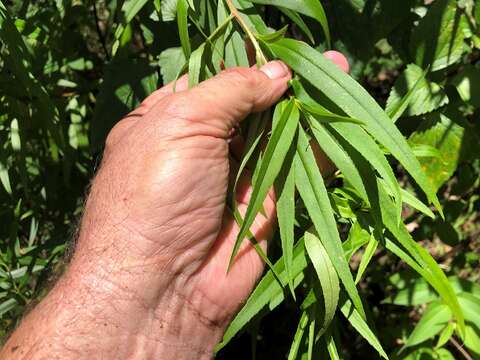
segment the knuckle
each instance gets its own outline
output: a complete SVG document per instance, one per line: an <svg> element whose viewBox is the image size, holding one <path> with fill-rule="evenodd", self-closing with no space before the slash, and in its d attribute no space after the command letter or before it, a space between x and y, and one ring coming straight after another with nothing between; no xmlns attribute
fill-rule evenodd
<svg viewBox="0 0 480 360"><path fill-rule="evenodd" d="M260 79L257 72L252 70L253 69L248 68L236 67L238 68L233 68L225 71L225 77L230 78L234 86L238 86L240 84L248 88L255 88L258 86Z"/></svg>
<svg viewBox="0 0 480 360"><path fill-rule="evenodd" d="M123 119L116 123L113 127L109 132L106 138L105 143L105 149L110 149L114 147L117 143L121 141L125 134L127 129L131 126L131 123L127 120L129 119Z"/></svg>

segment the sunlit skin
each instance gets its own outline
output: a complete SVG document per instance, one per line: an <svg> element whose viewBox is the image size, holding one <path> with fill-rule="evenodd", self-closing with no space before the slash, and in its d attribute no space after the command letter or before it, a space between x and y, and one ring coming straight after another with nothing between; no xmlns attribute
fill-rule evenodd
<svg viewBox="0 0 480 360"><path fill-rule="evenodd" d="M187 89L187 78L183 77L174 85L169 84L153 93L135 110L117 124L108 136L101 166L93 182L86 205L73 258L67 270L44 300L33 309L10 338L0 354L1 359L25 359L86 358L121 359L125 358L190 359L211 358L214 346L220 341L226 326L253 289L265 266L248 241L244 243L229 273L225 271L239 228L225 205L228 182L236 164L230 157L229 144L234 144L238 153L238 141L231 141L232 129L250 113L262 111L274 105L286 91L291 73L283 63L274 60L261 68L239 68L227 70L191 89ZM264 203L265 213L257 216L251 230L265 251L275 223L275 196L271 190ZM245 212L251 190L248 170L241 178L237 195L241 212ZM348 64L343 56L335 51L324 54L347 72ZM320 167L332 169L326 158L317 150Z"/></svg>

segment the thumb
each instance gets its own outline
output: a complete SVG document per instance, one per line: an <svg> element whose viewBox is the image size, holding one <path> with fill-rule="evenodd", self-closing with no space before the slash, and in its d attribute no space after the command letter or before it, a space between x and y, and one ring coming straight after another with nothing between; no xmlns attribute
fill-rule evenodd
<svg viewBox="0 0 480 360"><path fill-rule="evenodd" d="M264 110L276 103L286 90L292 74L285 64L279 61L272 61L259 68L232 68L224 71L214 77L203 82L189 90L174 94L169 100L169 110L170 114L174 113L181 118L187 119L191 122L200 122L209 127L217 135L221 137L228 137L230 130L250 113Z"/></svg>

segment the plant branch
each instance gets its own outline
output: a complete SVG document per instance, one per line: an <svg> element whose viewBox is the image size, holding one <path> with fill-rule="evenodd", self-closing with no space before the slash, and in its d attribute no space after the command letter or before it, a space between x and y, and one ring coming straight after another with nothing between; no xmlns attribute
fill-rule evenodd
<svg viewBox="0 0 480 360"><path fill-rule="evenodd" d="M245 22L232 2L232 0L225 0L226 3L231 13L236 19L240 26L244 31L252 43L255 49L256 53L257 65L263 65L268 62L260 47L258 42L255 36L251 30Z"/></svg>
<svg viewBox="0 0 480 360"><path fill-rule="evenodd" d="M95 21L96 30L101 44L107 60L110 61L110 56L106 46L106 41L104 36L100 28L99 23L99 19L95 0L92 1L93 5L93 9Z"/></svg>
<svg viewBox="0 0 480 360"><path fill-rule="evenodd" d="M458 343L458 342L454 337L450 337L449 341L463 356L466 360L473 360L473 359L469 353L464 349L462 345Z"/></svg>

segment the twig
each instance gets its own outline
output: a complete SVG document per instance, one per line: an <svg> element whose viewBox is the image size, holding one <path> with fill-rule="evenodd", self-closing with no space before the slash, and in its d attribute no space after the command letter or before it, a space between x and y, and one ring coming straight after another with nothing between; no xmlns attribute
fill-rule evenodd
<svg viewBox="0 0 480 360"><path fill-rule="evenodd" d="M268 62L259 45L256 38L239 13L237 9L234 5L231 0L225 0L226 3L231 13L236 19L240 26L244 31L249 38L253 45L255 49L256 53L257 62L261 64L258 65L263 65Z"/></svg>
<svg viewBox="0 0 480 360"><path fill-rule="evenodd" d="M93 5L93 9L95 21L96 29L98 36L107 60L110 61L110 56L106 46L106 41L104 35L103 35L99 25L99 21L97 9L96 4L96 0L92 0Z"/></svg>
<svg viewBox="0 0 480 360"><path fill-rule="evenodd" d="M449 341L463 356L466 360L473 360L473 359L469 353L464 349L462 345L458 343L454 337L450 337Z"/></svg>

